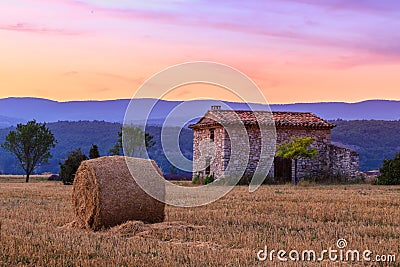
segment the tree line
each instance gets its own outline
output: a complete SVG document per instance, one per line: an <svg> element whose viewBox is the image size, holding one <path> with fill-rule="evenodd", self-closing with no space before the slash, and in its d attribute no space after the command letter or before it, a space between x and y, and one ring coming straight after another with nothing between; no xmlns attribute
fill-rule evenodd
<svg viewBox="0 0 400 267"><path fill-rule="evenodd" d="M26 182L29 182L30 176L38 165L48 164L48 160L52 157L50 150L56 146L57 142L54 135L45 123L38 123L35 119L25 124L18 124L15 130L10 131L6 137L4 142L1 147L15 155L19 163L20 167L24 170ZM136 126L122 126L121 130L118 134L118 139L113 148L109 150L110 155L120 155L124 154L133 157L142 157L147 150L153 147L156 143L153 136ZM68 153L68 156L63 163L60 163L60 176L64 184L72 184L74 179L75 174L82 161L90 159L94 159L100 157L99 147L95 144L91 145L88 158L79 148ZM126 142L121 141L124 135Z"/></svg>
<svg viewBox="0 0 400 267"><path fill-rule="evenodd" d="M332 131L332 140L350 144L360 153L360 158L364 157L369 154L364 154L365 150L369 151L370 147L365 144L383 149L381 158L386 158L383 162L380 158L381 174L380 183L389 184L396 184L400 183L399 179L400 173L399 169L400 153L396 155L396 149L388 151L388 147L398 149L400 146L393 143L399 140L400 122L395 121L391 122L379 121L338 121L334 121L338 126ZM52 156L51 152L54 147L59 144L52 132L45 123L38 123L34 120L24 124L18 124L16 128L8 133L5 138L5 142L0 146L5 150L10 152L15 156L26 175L26 181L29 181L29 177L37 167L41 167L49 162ZM122 155L122 149L127 156L142 156L147 149L153 148L150 156L153 156L157 163L175 170L169 165L164 165L167 160L162 152L162 148L159 144L161 127L152 127L153 135L139 128L132 127L132 128L121 129L121 125L116 123L96 122L106 127L112 127L112 129L120 129L117 135L117 141L113 147L106 152L110 155ZM184 148L183 154L190 159L192 144L187 141L192 141L190 130L185 131L182 131L183 135L183 142L180 142ZM93 135L93 125L89 122L76 122L79 124L87 124L88 127L78 127L78 129L84 133L76 133L77 138ZM122 148L122 130L126 134L131 136ZM99 133L98 139L105 138L111 139L108 130L103 133ZM61 122L61 127L65 128L66 133L72 123L67 122ZM96 153L92 150L93 146L89 152L89 159L92 153ZM100 155L98 146L96 151ZM392 158L393 153L397 156ZM374 154L372 157L378 157Z"/></svg>

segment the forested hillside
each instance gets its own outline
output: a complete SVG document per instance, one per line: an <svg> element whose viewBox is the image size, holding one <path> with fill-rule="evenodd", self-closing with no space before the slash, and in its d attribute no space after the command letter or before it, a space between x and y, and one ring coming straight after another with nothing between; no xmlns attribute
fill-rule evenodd
<svg viewBox="0 0 400 267"><path fill-rule="evenodd" d="M364 171L368 170L379 169L382 164L384 158L393 158L395 154L400 151L400 121L363 120L346 121L342 120L331 121L337 125L332 131L332 140L345 145L357 151L360 155L360 170Z"/></svg>
<svg viewBox="0 0 400 267"><path fill-rule="evenodd" d="M375 169L379 169L384 158L394 157L395 154L400 151L400 121L384 121L368 120L350 121L336 120L338 121L331 121L337 125L332 131L332 140L336 142L356 150L360 155L360 170L364 171ZM41 166L37 169L37 173L48 172L59 173L59 163L65 159L69 151L79 148L87 155L92 144L98 144L101 155L108 155L109 149L113 147L118 138L118 132L121 128L121 124L101 121L79 121L77 122L63 122L49 123L48 126L54 134L58 142L56 146L52 151L53 157L50 161L50 165ZM154 138L156 144L149 152L151 158L155 159L165 174L173 171L164 155L160 140L161 132L161 127L155 126L151 126L146 129ZM5 173L22 173L13 155L0 149L0 172ZM180 136L180 145L183 155L189 159L193 158L192 157L193 132L189 129L182 129ZM0 129L0 143L3 143L6 136L11 128L6 129Z"/></svg>
<svg viewBox="0 0 400 267"><path fill-rule="evenodd" d="M101 121L79 121L77 122L64 122L48 123L47 126L55 136L58 142L55 148L51 150L53 157L49 161L50 165L39 166L36 171L38 173L46 172L59 173L59 163L64 161L70 151L80 148L87 155L92 144L98 145L101 156L109 155L109 150L116 144L118 137L118 133L121 129L121 123L112 123ZM156 144L153 148L148 151L151 158L156 160L159 165L165 173L170 173L170 165L162 152L161 141L161 127L150 126L145 130L153 136ZM6 152L0 148L0 172L10 174L23 173L19 167L15 158L12 154ZM180 139L180 145L183 154L190 159L192 154L192 131L188 129L182 129ZM12 128L0 129L0 143L4 143L5 137Z"/></svg>

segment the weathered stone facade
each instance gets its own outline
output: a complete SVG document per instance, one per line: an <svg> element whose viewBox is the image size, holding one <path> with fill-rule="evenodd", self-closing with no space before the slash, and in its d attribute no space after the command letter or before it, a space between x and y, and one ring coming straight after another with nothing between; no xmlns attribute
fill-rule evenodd
<svg viewBox="0 0 400 267"><path fill-rule="evenodd" d="M225 131L223 127L218 127L214 128L207 128L201 129L194 131L193 154L193 159L195 163L193 167L193 173L201 172L205 177L206 175L207 166L209 166L209 174L213 174L217 177L221 176L225 169L224 164L226 156L225 149ZM210 138L210 131L214 129L214 142ZM210 162L207 162L209 158Z"/></svg>
<svg viewBox="0 0 400 267"><path fill-rule="evenodd" d="M227 119L230 111L210 110L198 123L190 126L194 131L193 156L193 171L203 175L214 174L217 178L222 176L225 172L235 173L237 167L246 166L243 176L251 176L259 166L270 166L274 155L270 154L271 158L267 158L269 153L261 155L261 143L265 146L263 151L272 151L275 145L277 146L284 142L290 142L293 137L312 137L314 141L311 147L316 147L318 151L317 157L313 159L298 159L298 178L304 178L308 176L339 176L354 177L358 170L358 154L350 149L336 146L331 143L331 130L334 126L310 113L281 112L274 114L276 131L272 131L261 141L260 128L249 115L247 111L242 117L245 123L235 128L234 121L226 127ZM263 175L275 178L279 172L275 167L282 168L276 161L272 166L268 174L266 169ZM283 168L289 168L289 179L294 177L294 165L290 163ZM245 111L231 111L239 114ZM231 148L235 146L235 151ZM236 156L231 154L236 152ZM233 157L234 161L230 162Z"/></svg>
<svg viewBox="0 0 400 267"><path fill-rule="evenodd" d="M350 149L338 146L331 144L328 145L329 157L331 159L336 159L330 161L329 169L333 175L337 176L352 177L356 176L354 170L358 170L359 164L359 155L354 151Z"/></svg>

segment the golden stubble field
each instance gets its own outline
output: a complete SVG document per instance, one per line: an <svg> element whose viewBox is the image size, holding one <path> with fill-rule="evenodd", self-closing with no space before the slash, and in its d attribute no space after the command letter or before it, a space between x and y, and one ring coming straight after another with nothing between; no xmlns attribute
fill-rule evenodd
<svg viewBox="0 0 400 267"><path fill-rule="evenodd" d="M14 177L0 179L0 266L351 266L346 263L333 263L327 259L322 262L292 262L280 263L275 256L273 263L268 260L261 262L257 259L257 252L267 246L268 250L313 250L319 252L325 249L336 248L337 239L343 238L348 241L347 249L370 250L379 255L396 254L396 263L370 264L380 266L400 266L400 186L386 187L366 185L344 185L296 187L291 185L273 186L263 186L254 193L249 193L246 187L238 187L219 201L206 206L195 208L179 208L167 206L166 211L166 223L147 225L137 222L131 222L106 230L94 232L72 228L67 224L73 220L71 201L72 186L63 186L60 182L48 182L35 176L29 185ZM364 266L369 264L365 262L356 263L352 262L352 266Z"/></svg>

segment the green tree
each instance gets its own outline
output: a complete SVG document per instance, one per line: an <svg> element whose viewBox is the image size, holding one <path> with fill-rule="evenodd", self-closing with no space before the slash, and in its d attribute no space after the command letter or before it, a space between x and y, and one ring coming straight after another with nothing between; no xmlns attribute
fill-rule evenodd
<svg viewBox="0 0 400 267"><path fill-rule="evenodd" d="M86 155L82 152L80 148L73 151L69 152L67 159L65 160L63 164L60 164L60 177L65 185L72 185L77 171L82 161L86 160L88 159Z"/></svg>
<svg viewBox="0 0 400 267"><path fill-rule="evenodd" d="M277 152L277 156L294 160L295 162L295 182L297 182L297 170L298 160L301 158L305 158L314 159L318 152L317 148L311 148L311 145L314 140L312 137L308 137L304 138L292 138L291 142L284 142L278 146Z"/></svg>
<svg viewBox="0 0 400 267"><path fill-rule="evenodd" d="M92 159L99 158L100 156L99 149L98 151L98 146L94 144L93 143L89 152L89 158Z"/></svg>
<svg viewBox="0 0 400 267"><path fill-rule="evenodd" d="M122 155L122 130L118 132L118 138L117 142L112 149L109 150L109 153L112 155Z"/></svg>
<svg viewBox="0 0 400 267"><path fill-rule="evenodd" d="M400 185L400 153L398 153L395 157L394 159L385 159L381 168L380 169L380 175L377 180L377 184L384 185Z"/></svg>
<svg viewBox="0 0 400 267"><path fill-rule="evenodd" d="M50 149L55 147L56 141L54 136L51 131L47 128L45 123L37 123L35 119L25 124L18 124L15 131L10 131L6 137L6 141L0 146L15 155L26 175L26 182L29 182L29 178L35 168L39 164L48 164L48 160L51 156Z"/></svg>
<svg viewBox="0 0 400 267"><path fill-rule="evenodd" d="M126 156L131 156L129 157L138 156L142 156L145 150L154 147L156 143L153 139L154 137L147 133L143 131L140 127L126 126L122 126L121 132L118 132L118 140L112 149L109 150L111 155L122 155L124 150ZM123 132L125 141L123 145L122 135Z"/></svg>

